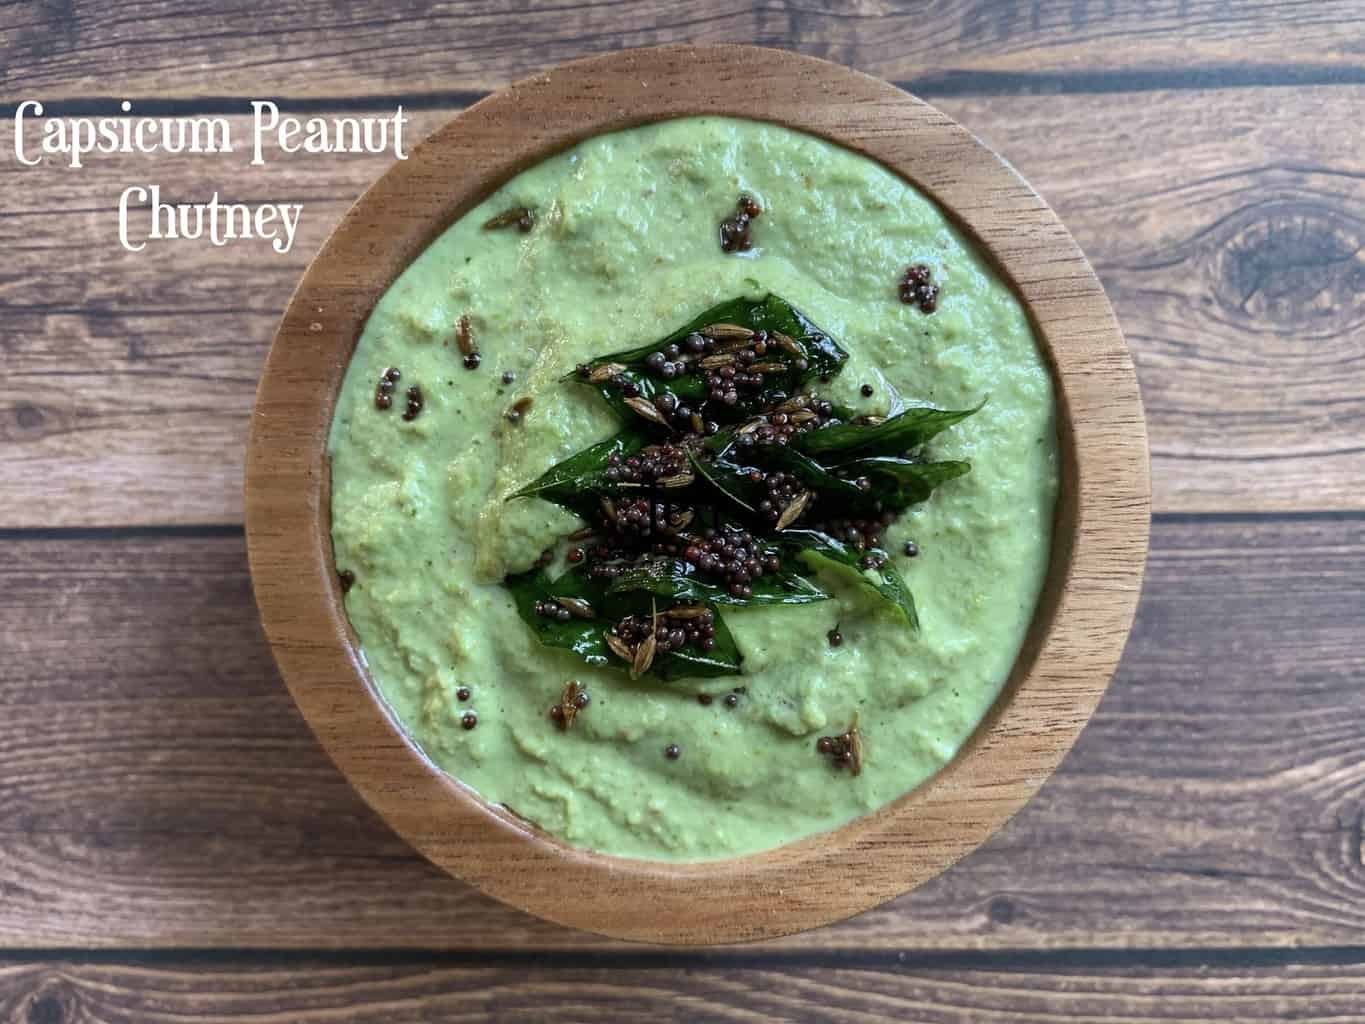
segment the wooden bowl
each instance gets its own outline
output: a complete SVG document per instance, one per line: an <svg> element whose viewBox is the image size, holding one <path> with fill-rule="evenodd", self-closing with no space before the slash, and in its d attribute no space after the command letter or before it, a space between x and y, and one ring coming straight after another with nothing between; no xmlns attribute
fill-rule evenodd
<svg viewBox="0 0 1365 1024"><path fill-rule="evenodd" d="M1133 366L1108 302L1089 264L1052 211L1010 167L944 114L886 83L836 65L786 52L735 46L680 46L624 52L569 64L510 86L463 112L386 173L349 211L307 271L278 329L260 384L246 462L246 518L251 568L264 625L282 673L303 714L346 777L393 828L439 866L509 904L557 922L621 938L678 943L710 943L774 937L844 918L916 887L983 842L1029 799L1057 765L1094 709L1120 656L1138 597L1148 535L1150 494L1145 423ZM831 140L879 161L933 197L975 239L1022 298L1055 375L1062 476L1049 574L1026 642L1004 692L956 758L932 780L889 805L844 827L756 855L692 865L610 857L569 847L479 797L435 767L413 746L377 696L342 607L330 541L329 472L325 441L345 368L370 310L398 274L444 229L517 172L588 136L666 118L700 114L730 115L772 121Z"/></svg>

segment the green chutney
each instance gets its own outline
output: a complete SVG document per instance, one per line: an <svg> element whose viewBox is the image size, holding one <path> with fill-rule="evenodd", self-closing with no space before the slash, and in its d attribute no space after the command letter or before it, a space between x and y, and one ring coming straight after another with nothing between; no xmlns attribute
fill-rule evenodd
<svg viewBox="0 0 1365 1024"><path fill-rule="evenodd" d="M368 319L344 381L331 434L333 540L338 570L354 575L344 603L380 693L430 760L490 802L504 805L566 843L620 856L693 861L752 853L849 822L915 788L951 759L998 695L1024 639L1048 563L1058 472L1052 381L1019 300L930 199L876 163L827 142L770 124L709 117L670 121L592 138L520 174L443 233L391 286ZM587 665L568 652L540 646L502 584L583 523L542 499L506 499L552 465L613 433L618 421L592 390L561 380L582 360L659 339L722 299L770 292L792 302L851 353L843 372L819 392L862 413L885 414L901 404L983 409L929 444L932 459L969 459L973 469L903 514L883 540L916 598L922 628L908 631L880 601L835 571L819 577L835 598L810 605L723 609L743 657L743 676L665 682ZM761 204L748 253L723 253L717 229L743 192ZM865 753L861 774L837 770L815 750L818 736L842 732L856 717ZM932 315L897 299L897 280L908 264L926 264L942 290ZM563 732L546 713L569 680L578 680L592 701ZM536 213L531 231L483 229L489 218L518 205ZM467 370L455 337L465 316L482 362ZM376 385L390 366L400 371L389 410L377 408ZM404 418L408 387L421 389L421 413Z"/></svg>

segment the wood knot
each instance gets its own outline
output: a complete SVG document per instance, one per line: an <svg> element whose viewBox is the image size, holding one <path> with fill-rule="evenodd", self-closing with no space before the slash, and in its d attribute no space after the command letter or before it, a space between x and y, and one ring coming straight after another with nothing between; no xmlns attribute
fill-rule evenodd
<svg viewBox="0 0 1365 1024"><path fill-rule="evenodd" d="M23 1018L24 1024L62 1024L77 1017L75 1010L63 987L49 983L43 986L30 997Z"/></svg>
<svg viewBox="0 0 1365 1024"><path fill-rule="evenodd" d="M1339 334L1360 316L1365 300L1365 230L1359 222L1313 199L1285 198L1248 206L1220 222L1207 239L1213 248L1211 292L1216 302L1232 315L1297 334Z"/></svg>
<svg viewBox="0 0 1365 1024"><path fill-rule="evenodd" d="M39 408L29 403L21 403L14 407L15 420L19 429L23 431L39 430L45 422L45 416Z"/></svg>
<svg viewBox="0 0 1365 1024"><path fill-rule="evenodd" d="M987 915L994 924L1009 925L1016 919L1016 907L1012 901L1004 897L996 897L990 901L987 907Z"/></svg>

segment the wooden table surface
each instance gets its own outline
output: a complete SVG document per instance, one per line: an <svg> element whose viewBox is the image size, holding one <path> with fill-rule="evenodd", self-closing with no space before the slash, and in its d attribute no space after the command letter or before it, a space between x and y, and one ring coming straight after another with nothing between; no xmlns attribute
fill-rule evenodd
<svg viewBox="0 0 1365 1024"><path fill-rule="evenodd" d="M258 168L206 157L98 157L81 169L0 163L0 990L3 1021L420 1021L462 1019L1067 1021L1071 1020L1365 1020L1365 386L1365 6L1358 2L995 0L694 0L544 4L457 0L433 8L375 0L319 0L294 6L57 1L0 5L0 74L8 116L19 99L42 99L52 113L110 115L124 98L142 113L222 114L246 126L249 98L273 98L292 113L410 111L415 138L506 81L564 59L625 46L677 41L754 41L829 57L903 84L969 127L1013 163L1053 205L1096 265L1137 359L1151 431L1155 506L1152 554L1136 628L1108 697L1060 771L996 839L920 891L841 925L762 945L692 952L628 946L544 924L494 903L425 864L366 810L312 740L273 667L253 607L241 530L241 456L256 379L278 313L325 233L389 157L283 158ZM116 245L116 200L123 187L154 182L169 200L303 201L299 242L287 256L183 242L128 255Z"/></svg>

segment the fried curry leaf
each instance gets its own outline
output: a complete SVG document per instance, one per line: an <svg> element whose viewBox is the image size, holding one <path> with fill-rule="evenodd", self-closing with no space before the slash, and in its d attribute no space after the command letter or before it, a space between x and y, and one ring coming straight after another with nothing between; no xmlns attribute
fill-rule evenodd
<svg viewBox="0 0 1365 1024"><path fill-rule="evenodd" d="M966 461L925 462L916 450L944 430L980 410L908 409L879 423L860 421L853 410L836 406L833 424L793 436L787 445L758 442L760 420L741 428L741 421L771 413L818 375L827 379L840 371L848 356L832 339L782 298L769 294L757 299L742 297L718 304L659 341L596 358L574 376L592 385L623 419L620 433L562 461L513 497L540 496L592 521L609 496L636 495L679 504L688 515L677 528L690 536L749 524L759 556L786 555L784 567L749 582L750 595L736 598L724 585L701 576L687 560L626 546L619 577L597 580L582 563L553 580L541 569L507 579L521 616L543 644L573 651L590 664L629 669L606 641L607 630L626 615L649 616L659 604L704 603L714 614L714 648L706 654L690 648L657 654L647 673L662 679L739 673L742 658L716 607L751 604L805 604L831 596L811 576L818 567L852 572L863 586L891 604L912 629L919 625L910 589L883 550L856 548L800 521L803 513L813 522L831 517L887 518L929 498L936 487L971 470ZM607 474L613 457L624 460L664 442L679 444L692 465L692 474L676 473L661 485L612 480ZM755 393L737 386L741 398L732 405L708 400L702 369L722 369L728 357L736 368L763 374L763 387ZM782 516L763 503L773 499L765 474L784 471L800 483ZM580 615L565 620L536 614L536 603L563 599ZM767 331L764 353L735 357L754 331ZM664 393L674 396L676 408L666 417L653 400ZM721 430L703 439L699 416L722 423ZM691 349L701 347L693 333L712 339L704 354ZM791 526L774 535L774 520ZM660 357L680 367L659 369Z"/></svg>
<svg viewBox="0 0 1365 1024"><path fill-rule="evenodd" d="M639 594L611 595L605 581L594 580L583 568L576 568L552 580L542 568L510 577L504 581L512 595L520 616L543 645L571 650L590 665L628 670L629 666L610 651L605 639L606 629L628 614L649 615L652 609L650 603L641 601ZM687 677L712 677L741 673L742 657L731 633L716 609L712 606L714 631L712 651L706 652L687 646L674 651L658 653L647 674L664 681ZM562 597L586 601L597 615L590 619L572 617L564 622L537 614L536 603Z"/></svg>
<svg viewBox="0 0 1365 1024"><path fill-rule="evenodd" d="M911 629L919 629L919 622L911 592L886 552L876 548L859 550L821 532L813 530L788 530L781 536L792 552L818 564L822 562L851 570L864 587L874 592L893 606ZM869 557L881 563L878 568L864 568L863 560Z"/></svg>
<svg viewBox="0 0 1365 1024"><path fill-rule="evenodd" d="M765 485L750 478L753 469L786 471L817 495L824 508L837 508L841 514L875 514L887 509L898 513L929 498L937 486L970 471L970 463L963 461L927 462L905 457L877 456L844 463L835 471L788 445L742 445L731 435L723 434L707 441L708 457L694 457L694 468L707 482L743 511L756 515L756 507L763 499ZM864 476L867 481L866 489L855 482Z"/></svg>
<svg viewBox="0 0 1365 1024"><path fill-rule="evenodd" d="M758 409L776 392L792 393L816 376L837 374L848 355L834 340L788 302L770 293L758 299L742 297L717 304L664 338L638 347L601 356L586 364L590 374L601 373L614 364L621 369L607 377L590 381L628 423L633 415L620 388L611 383L613 378L631 383L642 398L651 401L660 394L670 393L683 405L694 405L706 399L703 375L691 370L669 380L648 371L645 362L649 355L714 325L734 325L754 331L762 330L791 339L793 351L775 341L768 344L761 362L770 366L780 364L788 369L768 372L761 392L744 392L738 404L726 408L734 418ZM566 379L583 379L575 373Z"/></svg>
<svg viewBox="0 0 1365 1024"><path fill-rule="evenodd" d="M755 508L744 496L753 489L751 484L744 476L741 468L734 464L715 457L704 458L691 451L689 458L696 473L738 509L753 515L758 514Z"/></svg>
<svg viewBox="0 0 1365 1024"><path fill-rule="evenodd" d="M756 445L751 448L753 462L767 469L781 470L793 476L809 489L817 493L821 501L845 511L861 511L872 507L878 498L857 486L852 478L839 477L813 459L787 445ZM740 452L732 451L732 455L738 456Z"/></svg>
<svg viewBox="0 0 1365 1024"><path fill-rule="evenodd" d="M831 501L846 504L871 505L871 500L849 480L839 478L811 459L792 450L789 446L742 444L732 431L726 431L707 440L703 447L704 454L692 456L695 471L740 510L756 518L757 507L764 499L766 489L762 479L756 480L750 475L755 470L784 470L795 476L810 489L829 496ZM764 521L759 524L765 531L772 528L770 522Z"/></svg>
<svg viewBox="0 0 1365 1024"><path fill-rule="evenodd" d="M799 450L828 464L869 457L901 455L924 444L939 433L974 414L982 408L983 404L964 410L945 410L928 407L910 408L878 424L841 423L824 427L799 436L793 442Z"/></svg>
<svg viewBox="0 0 1365 1024"><path fill-rule="evenodd" d="M668 681L678 678L695 677L701 678L741 674L742 655L727 625L716 609L712 608L713 616L713 647L708 653L685 646L677 650L657 655L652 670L661 680Z"/></svg>
<svg viewBox="0 0 1365 1024"><path fill-rule="evenodd" d="M964 461L923 462L907 458L879 456L844 463L838 469L852 479L866 477L871 485L867 493L885 508L898 513L913 505L926 501L940 484L964 475L970 471L971 463Z"/></svg>
<svg viewBox="0 0 1365 1024"><path fill-rule="evenodd" d="M614 580L608 591L613 594L644 592L676 601L704 602L715 605L743 605L806 604L828 599L830 595L811 580L789 569L757 578L748 583L753 595L746 597L735 597L724 586L701 578L692 566L684 560L667 557L659 557L638 561Z"/></svg>
<svg viewBox="0 0 1365 1024"><path fill-rule="evenodd" d="M564 623L538 614L535 609L538 602L565 596L585 600L597 608L606 591L585 573L566 573L553 581L543 569L535 569L528 572L507 577L504 582L511 593L520 616L543 645L571 650L591 665L604 666L610 662L611 655L604 638L605 621L573 617Z"/></svg>
<svg viewBox="0 0 1365 1024"><path fill-rule="evenodd" d="M511 498L537 496L556 503L575 512L580 512L585 503L595 504L594 495L605 493L616 493L622 488L606 478L605 472L612 455L624 459L637 452L646 444L644 436L637 431L627 429L610 438L588 448L555 465L535 481L514 493Z"/></svg>

